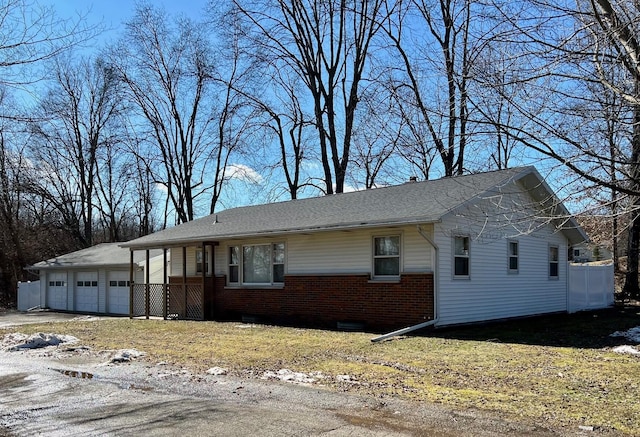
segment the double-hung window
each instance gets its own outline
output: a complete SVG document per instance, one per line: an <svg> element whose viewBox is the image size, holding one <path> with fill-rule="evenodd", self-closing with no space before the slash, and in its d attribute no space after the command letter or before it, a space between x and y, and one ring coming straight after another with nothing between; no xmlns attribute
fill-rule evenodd
<svg viewBox="0 0 640 437"><path fill-rule="evenodd" d="M240 248L237 246L230 246L229 249L229 273L228 282L236 284L239 282L239 270Z"/></svg>
<svg viewBox="0 0 640 437"><path fill-rule="evenodd" d="M509 273L518 273L519 267L519 246L517 241L508 241L508 269Z"/></svg>
<svg viewBox="0 0 640 437"><path fill-rule="evenodd" d="M208 260L208 252L204 252L204 254L202 249L196 249L196 272L197 274L201 274L203 273L203 269L204 267L204 272L208 274L209 273Z"/></svg>
<svg viewBox="0 0 640 437"><path fill-rule="evenodd" d="M469 277L470 239L468 236L455 236L453 244L454 246L454 277L461 277L465 278Z"/></svg>
<svg viewBox="0 0 640 437"><path fill-rule="evenodd" d="M394 236L374 237L374 254L373 258L374 270L374 278L384 278L399 277L400 273L400 236Z"/></svg>
<svg viewBox="0 0 640 437"><path fill-rule="evenodd" d="M231 284L255 284L259 285L283 283L285 270L285 247L284 243L274 243L270 244L261 244L255 245L233 246L229 247L229 270L228 282Z"/></svg>
<svg viewBox="0 0 640 437"><path fill-rule="evenodd" d="M558 246L549 246L549 278L559 278L559 250Z"/></svg>

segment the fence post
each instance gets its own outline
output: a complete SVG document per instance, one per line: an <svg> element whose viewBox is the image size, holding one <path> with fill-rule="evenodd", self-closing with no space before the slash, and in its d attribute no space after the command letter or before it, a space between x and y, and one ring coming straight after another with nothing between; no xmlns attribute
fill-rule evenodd
<svg viewBox="0 0 640 437"><path fill-rule="evenodd" d="M134 250L132 247L130 250L130 269L129 276L130 282L129 280L130 296L129 294L130 300L130 319L132 319L134 314L134 272L133 268L134 262Z"/></svg>
<svg viewBox="0 0 640 437"><path fill-rule="evenodd" d="M167 273L167 249L163 247L163 319L166 320L168 316L168 296Z"/></svg>

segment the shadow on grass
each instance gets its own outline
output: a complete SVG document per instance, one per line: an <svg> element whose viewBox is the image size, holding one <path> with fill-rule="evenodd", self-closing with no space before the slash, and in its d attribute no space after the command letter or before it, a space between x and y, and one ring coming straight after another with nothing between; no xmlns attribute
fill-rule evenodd
<svg viewBox="0 0 640 437"><path fill-rule="evenodd" d="M616 331L623 331L640 325L640 306L627 306L595 311L589 311L572 314L556 314L506 321L422 331L418 335L442 338L536 345L562 347L589 348L598 348L611 347L623 344L632 344L629 340L623 337L610 337Z"/></svg>

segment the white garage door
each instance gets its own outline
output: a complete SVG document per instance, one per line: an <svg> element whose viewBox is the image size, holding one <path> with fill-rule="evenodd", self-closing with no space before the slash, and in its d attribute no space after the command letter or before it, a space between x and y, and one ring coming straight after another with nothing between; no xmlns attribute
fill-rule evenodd
<svg viewBox="0 0 640 437"><path fill-rule="evenodd" d="M75 303L75 310L82 312L98 312L98 276L97 272L80 272L76 274Z"/></svg>
<svg viewBox="0 0 640 437"><path fill-rule="evenodd" d="M66 272L57 273L47 273L47 306L51 309L68 310L67 303L67 276Z"/></svg>
<svg viewBox="0 0 640 437"><path fill-rule="evenodd" d="M123 271L116 271L108 273L107 300L107 312L113 314L129 314L130 299L129 296L130 289L129 272Z"/></svg>

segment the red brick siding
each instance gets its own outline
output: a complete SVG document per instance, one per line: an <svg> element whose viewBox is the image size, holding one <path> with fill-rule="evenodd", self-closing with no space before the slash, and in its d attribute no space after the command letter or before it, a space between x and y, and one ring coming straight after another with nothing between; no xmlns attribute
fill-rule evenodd
<svg viewBox="0 0 640 437"><path fill-rule="evenodd" d="M284 288L253 289L249 288L225 288L226 277L222 276L216 277L213 317L217 319L238 319L243 315L257 316L260 321L323 327L336 328L337 322L362 322L368 330L392 330L431 320L434 313L433 276L430 272L424 274L403 274L399 282L389 282L369 281L369 275L286 275Z"/></svg>

